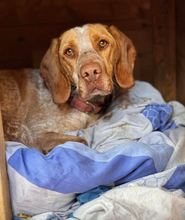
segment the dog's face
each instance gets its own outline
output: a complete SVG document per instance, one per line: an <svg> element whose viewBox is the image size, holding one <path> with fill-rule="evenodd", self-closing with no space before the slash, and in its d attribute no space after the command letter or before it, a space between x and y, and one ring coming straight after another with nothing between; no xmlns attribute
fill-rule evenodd
<svg viewBox="0 0 185 220"><path fill-rule="evenodd" d="M41 64L41 68L40 73L51 92L55 103L63 103L67 101L70 95L71 90L71 86L76 87L76 91L81 98L85 100L90 100L97 96L105 96L111 93L114 86L113 79L114 75L118 84L123 88L131 88L134 84L134 80L132 74L136 52L132 43L127 37L113 26L109 27L101 24L89 24L82 27L77 27L69 30L62 34L60 38L54 39Z"/></svg>

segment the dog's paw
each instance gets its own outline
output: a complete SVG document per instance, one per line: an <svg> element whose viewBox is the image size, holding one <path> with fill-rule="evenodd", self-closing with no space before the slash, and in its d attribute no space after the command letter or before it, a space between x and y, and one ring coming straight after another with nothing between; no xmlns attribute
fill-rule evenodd
<svg viewBox="0 0 185 220"><path fill-rule="evenodd" d="M76 136L66 136L65 141L64 139L60 140L51 141L51 140L44 145L44 147L42 147L41 152L45 155L49 153L58 145L63 144L69 141L82 143L83 144L87 146L88 146L88 142L83 138Z"/></svg>
<svg viewBox="0 0 185 220"><path fill-rule="evenodd" d="M77 142L79 142L87 146L88 146L88 142L83 138L79 137L78 138Z"/></svg>

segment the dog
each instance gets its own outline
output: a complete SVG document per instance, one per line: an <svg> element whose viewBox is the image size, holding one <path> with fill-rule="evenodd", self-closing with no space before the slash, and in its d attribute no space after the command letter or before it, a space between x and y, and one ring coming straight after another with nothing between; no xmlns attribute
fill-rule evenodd
<svg viewBox="0 0 185 220"><path fill-rule="evenodd" d="M53 40L40 65L40 71L36 69L6 70L0 71L0 101L5 141L16 141L22 143L30 148L36 148L42 152L46 152L58 145L70 141L75 141L87 144L85 139L78 137L64 134L71 131L87 128L91 123L95 122L109 101L111 94L115 93L115 87L121 89L128 89L134 86L133 69L136 52L131 40L127 37L115 27L99 24L87 24L81 27L76 27L65 32L58 38Z"/></svg>

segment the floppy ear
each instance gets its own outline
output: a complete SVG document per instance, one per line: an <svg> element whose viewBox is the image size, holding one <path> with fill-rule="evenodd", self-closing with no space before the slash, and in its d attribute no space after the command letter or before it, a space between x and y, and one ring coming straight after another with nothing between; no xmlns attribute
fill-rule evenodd
<svg viewBox="0 0 185 220"><path fill-rule="evenodd" d="M117 27L112 26L108 28L110 32L116 41L118 53L118 55L115 70L115 76L118 83L121 87L126 89L130 88L135 85L135 84L133 76L134 61L136 56L136 52L134 47L130 39L129 39L120 31L116 28Z"/></svg>
<svg viewBox="0 0 185 220"><path fill-rule="evenodd" d="M60 40L55 38L52 42L50 47L43 58L40 68L40 74L52 94L54 103L59 104L65 103L68 99L70 95L70 92L71 88L69 80L62 67L60 64L59 58L59 54Z"/></svg>

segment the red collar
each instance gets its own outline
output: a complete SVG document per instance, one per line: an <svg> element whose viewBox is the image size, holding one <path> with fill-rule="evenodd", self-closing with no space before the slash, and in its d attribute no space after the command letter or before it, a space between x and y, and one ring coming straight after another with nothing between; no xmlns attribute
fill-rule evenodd
<svg viewBox="0 0 185 220"><path fill-rule="evenodd" d="M82 100L79 96L71 94L69 99L68 102L70 106L75 108L85 113L92 113L96 114L100 112L103 106L104 105L98 104L93 103L93 104L87 101Z"/></svg>

